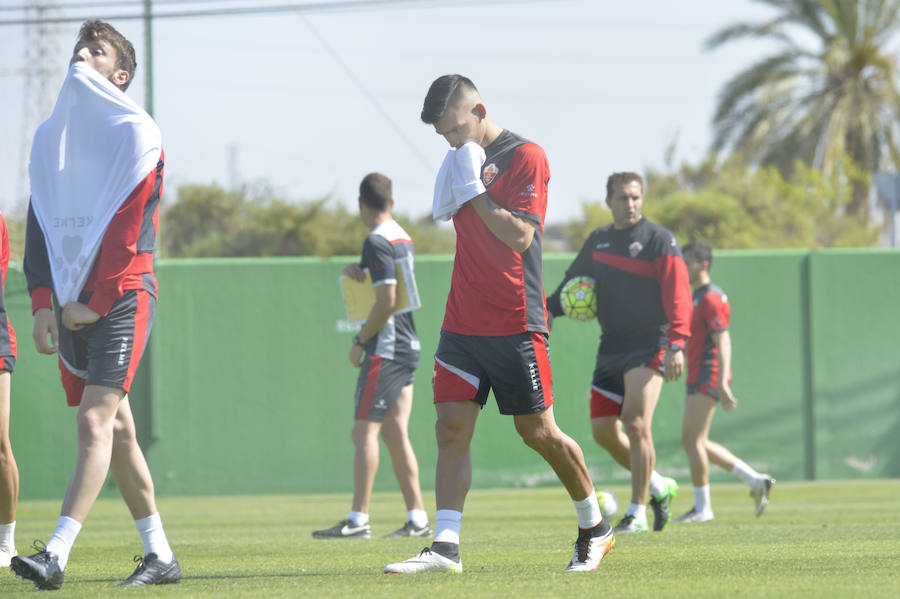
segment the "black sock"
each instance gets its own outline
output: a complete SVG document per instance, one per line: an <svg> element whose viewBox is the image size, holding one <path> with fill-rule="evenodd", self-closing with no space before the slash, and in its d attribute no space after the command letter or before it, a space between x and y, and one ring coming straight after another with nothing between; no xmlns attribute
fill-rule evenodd
<svg viewBox="0 0 900 599"><path fill-rule="evenodd" d="M589 532L592 537L598 537L606 535L610 530L610 523L605 519L590 529L586 529L585 532Z"/></svg>
<svg viewBox="0 0 900 599"><path fill-rule="evenodd" d="M440 542L434 541L431 547L432 551L455 562L460 563L459 550L459 545L455 543L445 542Z"/></svg>

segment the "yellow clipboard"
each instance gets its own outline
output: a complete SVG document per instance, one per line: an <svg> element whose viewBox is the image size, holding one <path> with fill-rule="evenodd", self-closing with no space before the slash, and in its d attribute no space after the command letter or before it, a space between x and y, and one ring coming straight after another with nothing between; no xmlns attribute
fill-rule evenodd
<svg viewBox="0 0 900 599"><path fill-rule="evenodd" d="M360 282L341 274L339 279L347 314L349 324L353 326L361 325L366 321L371 310L375 303L375 293L370 271L364 268L365 280ZM395 263L395 272L397 284L396 294L397 304L394 314L404 313L420 308L421 304L410 261L399 261Z"/></svg>

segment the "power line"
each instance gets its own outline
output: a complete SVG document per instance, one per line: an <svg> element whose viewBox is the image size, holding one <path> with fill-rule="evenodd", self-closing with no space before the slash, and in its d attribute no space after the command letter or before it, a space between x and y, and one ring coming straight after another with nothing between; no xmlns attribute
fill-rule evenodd
<svg viewBox="0 0 900 599"><path fill-rule="evenodd" d="M289 13L287 12L309 13L377 8L430 8L444 6L458 6L463 5L482 6L488 4L509 4L542 3L552 0L345 0L333 2L314 2L260 6L222 7L218 8L179 10L152 12L151 19L210 17ZM86 18L84 14L77 16L63 16L46 19L32 18L6 19L0 20L0 26L9 25L26 25L81 22ZM103 16L108 21L140 20L147 17L144 11Z"/></svg>

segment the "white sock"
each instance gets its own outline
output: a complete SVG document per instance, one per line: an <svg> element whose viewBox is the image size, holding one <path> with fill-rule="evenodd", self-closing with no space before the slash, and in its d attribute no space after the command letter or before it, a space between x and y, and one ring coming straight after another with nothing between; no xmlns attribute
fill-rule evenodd
<svg viewBox="0 0 900 599"><path fill-rule="evenodd" d="M641 505L630 503L625 515L631 515L638 519L646 518L646 505Z"/></svg>
<svg viewBox="0 0 900 599"><path fill-rule="evenodd" d="M454 510L437 510L436 515L436 521L434 542L446 542L459 544L461 527L462 512Z"/></svg>
<svg viewBox="0 0 900 599"><path fill-rule="evenodd" d="M573 500L578 519L578 525L580 529L587 529L592 528L601 522L603 519L596 493L592 487L591 493L584 500Z"/></svg>
<svg viewBox="0 0 900 599"><path fill-rule="evenodd" d="M656 497L665 491L665 483L664 479L657 471L653 470L651 474L649 485L649 491L652 497Z"/></svg>
<svg viewBox="0 0 900 599"><path fill-rule="evenodd" d="M407 517L408 521L411 521L416 528L421 528L428 524L428 518L427 514L425 510L408 510Z"/></svg>
<svg viewBox="0 0 900 599"><path fill-rule="evenodd" d="M59 565L61 570L65 569L72 547L82 527L81 523L74 519L66 516L60 516L57 526L46 546L47 551L57 555Z"/></svg>
<svg viewBox="0 0 900 599"><path fill-rule="evenodd" d="M147 517L135 520L135 524L144 544L145 556L154 552L162 562L167 563L172 561L173 553L170 547L165 534L159 513L158 512Z"/></svg>
<svg viewBox="0 0 900 599"><path fill-rule="evenodd" d="M731 471L735 475L743 480L754 489L757 482L757 480L761 478L760 474L754 469L740 459L736 459L735 463Z"/></svg>
<svg viewBox="0 0 900 599"><path fill-rule="evenodd" d="M695 500L694 507L697 512L711 512L710 486L708 484L700 487L694 487L694 496Z"/></svg>
<svg viewBox="0 0 900 599"><path fill-rule="evenodd" d="M16 554L14 539L14 534L16 522L14 521L8 524L0 524L0 550L12 555Z"/></svg>
<svg viewBox="0 0 900 599"><path fill-rule="evenodd" d="M354 526L361 526L365 525L369 523L369 514L351 510L349 512L348 518Z"/></svg>

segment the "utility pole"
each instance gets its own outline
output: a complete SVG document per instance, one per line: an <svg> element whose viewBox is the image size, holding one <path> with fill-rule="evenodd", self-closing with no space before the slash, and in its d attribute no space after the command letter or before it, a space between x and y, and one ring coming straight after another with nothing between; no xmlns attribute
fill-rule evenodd
<svg viewBox="0 0 900 599"><path fill-rule="evenodd" d="M145 88L144 92L145 100L145 109L152 118L154 113L153 72L153 53L152 30L152 0L144 0L143 20L144 28L144 76Z"/></svg>

